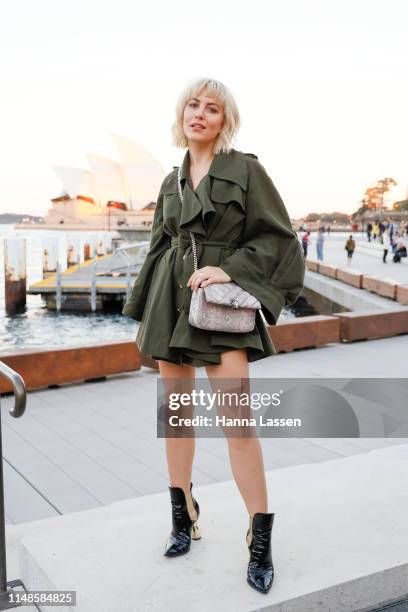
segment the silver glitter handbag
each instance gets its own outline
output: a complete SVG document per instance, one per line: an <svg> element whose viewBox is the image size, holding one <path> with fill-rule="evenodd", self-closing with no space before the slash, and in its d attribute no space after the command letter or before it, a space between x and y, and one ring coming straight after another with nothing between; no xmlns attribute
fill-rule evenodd
<svg viewBox="0 0 408 612"><path fill-rule="evenodd" d="M204 288L200 287L192 293L188 320L191 325L198 328L208 330L241 333L253 331L255 326L256 310L261 308L261 303L252 295L233 282L213 283ZM193 255L194 271L197 272L197 252L194 234L190 231ZM178 188L180 199L183 206L183 198L180 179L180 167L178 173Z"/></svg>

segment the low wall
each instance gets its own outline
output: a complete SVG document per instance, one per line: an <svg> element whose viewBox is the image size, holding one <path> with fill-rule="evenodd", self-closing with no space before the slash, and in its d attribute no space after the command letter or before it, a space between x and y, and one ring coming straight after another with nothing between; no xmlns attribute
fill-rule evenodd
<svg viewBox="0 0 408 612"><path fill-rule="evenodd" d="M17 372L23 377L27 390L78 381L84 381L122 372L138 370L142 364L142 359L135 342L121 341L115 343L105 342L98 343L87 346L46 349L23 349L0 353L0 360ZM0 377L0 392L12 391L12 387L5 378Z"/></svg>
<svg viewBox="0 0 408 612"><path fill-rule="evenodd" d="M278 352L287 352L299 349L322 346L326 344L339 342L341 334L340 329L340 319L334 316L315 315L313 316L302 317L288 321L278 322L276 326L268 326L268 332Z"/></svg>
<svg viewBox="0 0 408 612"><path fill-rule="evenodd" d="M408 305L408 283L405 284L399 283L393 279L386 278L370 274L366 274L354 269L347 269L325 264L315 260L306 260L306 268L311 271L318 273L343 282L357 288L364 289L376 294L396 301L404 305Z"/></svg>
<svg viewBox="0 0 408 612"><path fill-rule="evenodd" d="M28 390L71 382L86 381L118 373L139 370L143 365L158 370L158 363L150 357L140 352L135 341L120 341L116 342L102 342L86 346L49 349L23 349L0 353L0 360L13 369L22 376ZM408 310L342 312L327 316L322 315L303 317L279 323L275 326L268 326L268 332L278 352L287 352L341 342L350 342L363 339L383 338L408 333ZM5 378L0 377L0 393L12 392L12 387Z"/></svg>

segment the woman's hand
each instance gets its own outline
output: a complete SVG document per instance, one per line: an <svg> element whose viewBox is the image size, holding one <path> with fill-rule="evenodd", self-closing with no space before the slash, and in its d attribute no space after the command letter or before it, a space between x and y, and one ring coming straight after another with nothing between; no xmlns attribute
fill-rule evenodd
<svg viewBox="0 0 408 612"><path fill-rule="evenodd" d="M210 284L215 283L231 282L231 277L228 275L219 267L206 266L200 269L199 269L191 275L187 283L187 286L190 286L192 290L197 290L200 286L205 287Z"/></svg>

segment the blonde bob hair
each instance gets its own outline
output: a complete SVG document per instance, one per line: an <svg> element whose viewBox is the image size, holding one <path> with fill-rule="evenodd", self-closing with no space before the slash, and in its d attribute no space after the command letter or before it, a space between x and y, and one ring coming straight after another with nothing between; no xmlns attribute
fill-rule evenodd
<svg viewBox="0 0 408 612"><path fill-rule="evenodd" d="M224 121L223 126L214 144L213 153L216 154L223 152L228 153L232 147L233 141L239 129L241 123L238 108L233 96L226 86L218 80L203 78L199 78L191 81L180 95L176 105L176 119L171 128L173 144L177 147L184 148L188 148L188 141L185 135L183 127L183 118L185 106L191 98L196 96L205 91L208 97L218 98L223 106L224 114Z"/></svg>

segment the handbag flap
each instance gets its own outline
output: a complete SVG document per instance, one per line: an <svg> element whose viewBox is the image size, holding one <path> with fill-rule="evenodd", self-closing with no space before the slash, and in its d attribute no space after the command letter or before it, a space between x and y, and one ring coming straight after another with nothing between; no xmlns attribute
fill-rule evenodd
<svg viewBox="0 0 408 612"><path fill-rule="evenodd" d="M206 300L209 302L237 308L244 308L261 309L261 303L251 294L240 287L240 286L233 282L227 282L225 283L213 283L203 288Z"/></svg>

